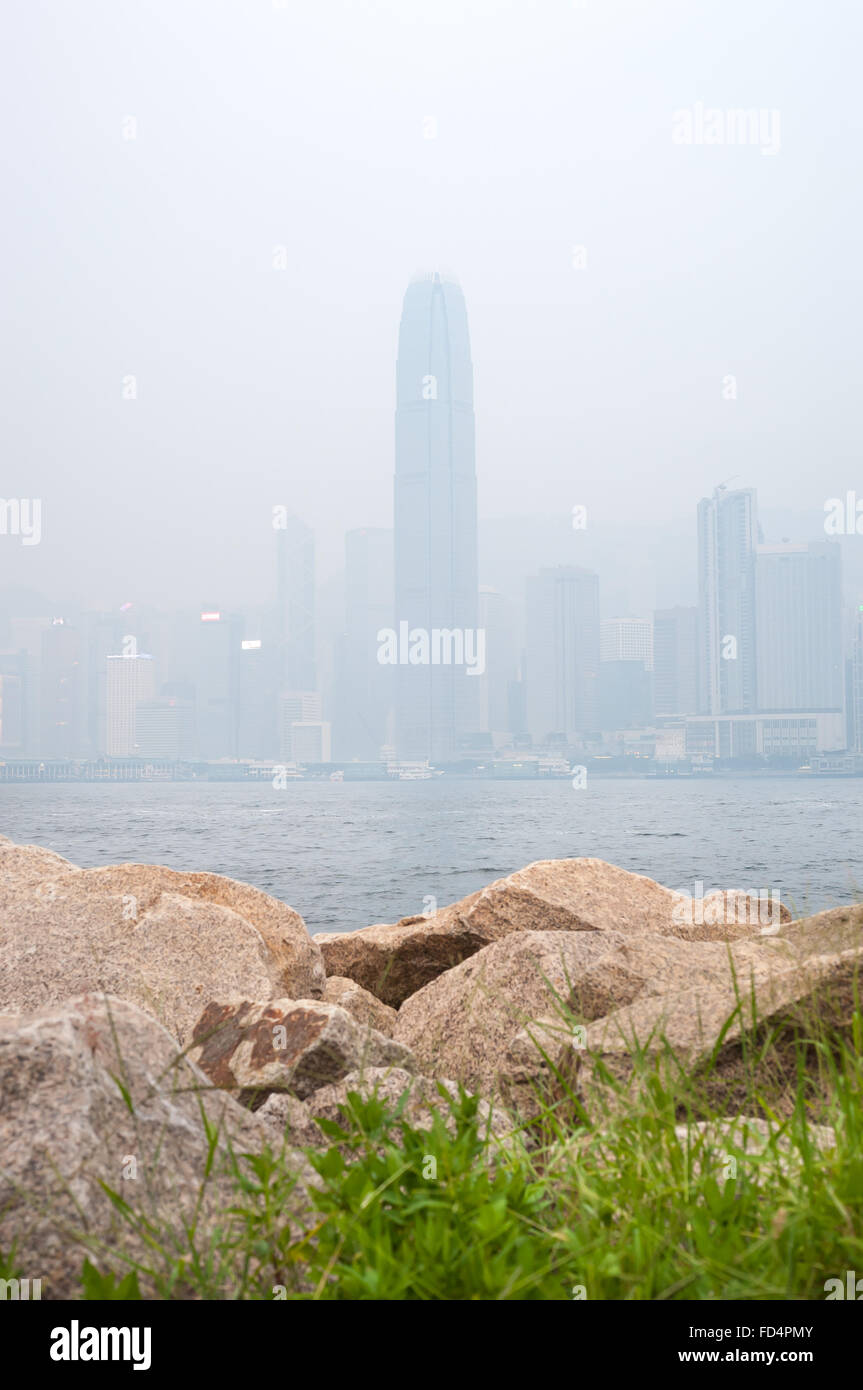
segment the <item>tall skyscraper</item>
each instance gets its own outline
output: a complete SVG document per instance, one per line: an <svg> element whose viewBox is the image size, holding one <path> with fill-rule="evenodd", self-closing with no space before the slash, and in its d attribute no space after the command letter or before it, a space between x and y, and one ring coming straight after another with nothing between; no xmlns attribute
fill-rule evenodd
<svg viewBox="0 0 863 1390"><path fill-rule="evenodd" d="M275 643L260 637L241 639L239 661L239 691L238 754L241 759L267 760L277 758L279 750L279 653Z"/></svg>
<svg viewBox="0 0 863 1390"><path fill-rule="evenodd" d="M673 608L656 610L654 614L653 643L654 669L654 706L656 716L695 714L698 709L697 679L696 672L698 613L697 607L679 606Z"/></svg>
<svg viewBox="0 0 863 1390"><path fill-rule="evenodd" d="M395 429L395 626L399 631L427 633L427 645L434 630L456 631L475 640L478 606L477 536L473 377L466 306L460 286L437 272L415 278L405 295L399 332ZM477 680L463 663L422 660L420 643L415 645L416 664L400 661L396 670L396 746L399 759L443 761L454 757L461 735L477 730L479 699Z"/></svg>
<svg viewBox="0 0 863 1390"><path fill-rule="evenodd" d="M723 484L714 490L713 498L701 500L698 507L699 620L698 645L699 712L709 714L755 712L757 700L756 675L755 555L757 540L757 505L755 489L727 490Z"/></svg>
<svg viewBox="0 0 863 1390"><path fill-rule="evenodd" d="M600 629L598 576L592 571L570 566L542 569L537 576L529 577L526 584L526 636L525 669L528 729L535 743L543 744L550 738L570 742L599 729L598 689Z"/></svg>
<svg viewBox="0 0 863 1390"><path fill-rule="evenodd" d="M128 758L137 753L136 726L138 704L153 701L155 693L154 659L150 654L118 655L107 656L107 715L106 752L109 757Z"/></svg>
<svg viewBox="0 0 863 1390"><path fill-rule="evenodd" d="M238 756L240 693L240 664L243 623L241 617L212 609L201 611L196 631L194 676L198 757L210 761Z"/></svg>
<svg viewBox="0 0 863 1390"><path fill-rule="evenodd" d="M842 629L841 550L836 541L805 544L762 545L757 548L756 563L757 686L759 707L762 711L841 710L844 706L844 678Z"/></svg>

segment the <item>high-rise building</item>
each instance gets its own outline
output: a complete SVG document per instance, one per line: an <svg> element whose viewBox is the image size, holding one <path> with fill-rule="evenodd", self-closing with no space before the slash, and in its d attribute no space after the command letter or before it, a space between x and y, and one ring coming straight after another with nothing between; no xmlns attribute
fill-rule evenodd
<svg viewBox="0 0 863 1390"><path fill-rule="evenodd" d="M277 758L279 748L278 718L279 714L279 682L278 649L275 643L258 637L243 639L240 644L239 667L239 713L238 756L243 759L264 760Z"/></svg>
<svg viewBox="0 0 863 1390"><path fill-rule="evenodd" d="M373 761L381 758L381 749L389 740L389 723L394 695L393 668L378 661L378 633L393 626L393 531L385 528L360 528L348 532L345 538L345 630L339 649L337 680L338 711L335 726L336 755L340 758Z"/></svg>
<svg viewBox="0 0 863 1390"><path fill-rule="evenodd" d="M279 698L279 755L282 762L294 760L292 729L295 724L322 724L322 703L320 694L314 691L286 691Z"/></svg>
<svg viewBox="0 0 863 1390"><path fill-rule="evenodd" d="M280 698L281 717L283 722L304 721L320 721L322 717L322 702L320 694L315 691L298 691L285 691Z"/></svg>
<svg viewBox="0 0 863 1390"><path fill-rule="evenodd" d="M86 743L89 756L104 756L107 746L107 730L108 656L127 650L123 640L130 635L130 624L120 611L110 613L98 612L88 613L85 618L87 707L86 712ZM141 650L149 650L142 642Z"/></svg>
<svg viewBox="0 0 863 1390"><path fill-rule="evenodd" d="M570 742L599 729L598 689L600 628L598 575L581 567L561 566L539 570L539 574L528 578L526 585L526 635L525 668L528 729L535 743L543 744L551 740Z"/></svg>
<svg viewBox="0 0 863 1390"><path fill-rule="evenodd" d="M756 554L757 691L760 711L791 711L840 710L844 708L844 685L842 621L841 551L837 541L801 544L760 545Z"/></svg>
<svg viewBox="0 0 863 1390"><path fill-rule="evenodd" d="M135 751L138 757L172 761L189 760L194 758L194 705L192 701L180 699L173 696L161 696L153 700L145 700L137 703L135 714Z"/></svg>
<svg viewBox="0 0 863 1390"><path fill-rule="evenodd" d="M627 616L604 619L600 624L600 649L598 726L603 731L643 727L651 722L653 710L652 692L653 634L651 619Z"/></svg>
<svg viewBox="0 0 863 1390"><path fill-rule="evenodd" d="M280 687L289 690L316 690L317 686L315 640L315 556L314 535L310 528L295 515L286 515L283 525L276 528L277 560L277 595L276 634L280 655Z"/></svg>
<svg viewBox="0 0 863 1390"><path fill-rule="evenodd" d="M84 614L82 620L86 717L84 721L84 738L86 751L91 757L104 755L107 744L107 658L115 653L129 655L139 652L158 654L159 679L170 679L173 664L162 626L154 622L155 615L151 613L148 621L142 610L130 603L112 611L91 611ZM183 633L184 640L177 639L183 651L188 651L191 645L187 634Z"/></svg>
<svg viewBox="0 0 863 1390"><path fill-rule="evenodd" d="M753 712L757 706L756 673L755 553L757 541L757 505L755 489L728 490L723 484L714 490L712 498L701 500L698 509L699 616L698 647L699 711L706 714Z"/></svg>
<svg viewBox="0 0 863 1390"><path fill-rule="evenodd" d="M215 609L205 609L200 613L195 640L194 682L196 697L196 726L199 758L210 761L238 757L240 662L243 623L241 618Z"/></svg>
<svg viewBox="0 0 863 1390"><path fill-rule="evenodd" d="M614 617L601 620L600 631L600 658L602 662L640 661L648 672L653 669L653 628L650 618L634 617Z"/></svg>
<svg viewBox="0 0 863 1390"><path fill-rule="evenodd" d="M148 654L118 655L107 657L107 713L106 752L109 757L128 758L137 754L137 704L152 701L155 694L155 674L153 657Z"/></svg>
<svg viewBox="0 0 863 1390"><path fill-rule="evenodd" d="M399 330L395 432L395 629L425 633L428 652L435 632L460 632L462 647L477 640L478 584L473 375L466 307L462 291L455 281L436 272L415 278L406 291ZM424 657L420 641L415 645L415 661L399 661L396 667L396 745L399 759L443 761L453 758L462 736L477 730L479 687L467 664Z"/></svg>
<svg viewBox="0 0 863 1390"><path fill-rule="evenodd" d="M599 668L599 728L604 731L634 729L651 724L653 714L652 677L643 660L625 659L621 660L601 660Z"/></svg>
<svg viewBox="0 0 863 1390"><path fill-rule="evenodd" d="M294 721L291 726L290 761L298 763L326 763L331 761L331 734L329 721Z"/></svg>
<svg viewBox="0 0 863 1390"><path fill-rule="evenodd" d="M697 676L697 607L678 606L673 608L656 610L654 614L653 636L654 684L654 709L657 716L696 714L698 707Z"/></svg>

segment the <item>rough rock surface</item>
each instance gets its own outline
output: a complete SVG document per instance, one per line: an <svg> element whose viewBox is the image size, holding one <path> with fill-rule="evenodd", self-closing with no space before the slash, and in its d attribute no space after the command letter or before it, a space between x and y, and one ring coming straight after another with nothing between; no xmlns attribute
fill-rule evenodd
<svg viewBox="0 0 863 1390"><path fill-rule="evenodd" d="M177 1039L184 1043L204 1003L212 997L318 997L324 986L323 960L299 915L288 906L247 885L209 873L180 873L163 867L128 864L96 869L79 869L46 850L0 839L0 1010L22 1013L88 991L111 994L141 1005L163 1022Z"/></svg>
<svg viewBox="0 0 863 1390"><path fill-rule="evenodd" d="M392 1036L397 1018L397 1011L384 1003L370 992L347 977L329 976L325 983L323 998L324 1002L335 1004L348 1012L360 1023L373 1028L386 1036Z"/></svg>
<svg viewBox="0 0 863 1390"><path fill-rule="evenodd" d="M732 1109L745 1098L747 1064L743 1054L743 1034L764 1038L770 1029L770 1046L762 1056L757 1047L759 1084L783 1112L796 1090L796 1045L824 1025L843 1030L851 1027L863 978L863 904L822 913L784 927L782 935L735 943L730 949L730 962L715 980L699 981L688 972L658 993L649 992L587 1025L582 1049L562 1052L559 1062L565 1074L585 1091L596 1069L596 1057L614 1076L624 1080L632 1074L635 1037L648 1052L664 1053L667 1045L692 1076L709 1056L713 1060L705 1083L711 1103Z"/></svg>
<svg viewBox="0 0 863 1390"><path fill-rule="evenodd" d="M484 888L465 911L473 927L485 930L489 942L513 931L614 931L627 935L654 934L692 940L729 940L759 931L758 900L734 891L710 894L690 912L688 895L673 892L651 879L593 858L539 861Z"/></svg>
<svg viewBox="0 0 863 1390"><path fill-rule="evenodd" d="M283 1138L290 1147L308 1147L321 1148L327 1143L314 1120L310 1104L287 1092L281 1091L270 1093L254 1113L254 1118L270 1127L274 1141Z"/></svg>
<svg viewBox="0 0 863 1390"><path fill-rule="evenodd" d="M328 973L347 976L395 1008L434 979L493 942L517 931L619 932L628 935L659 935L691 940L730 940L762 933L766 913L759 914L759 899L736 891L712 893L697 903L645 877L592 858L538 861L429 916L408 917L393 925L375 925L350 933L320 934L313 939L321 946ZM782 922L791 918L784 904L779 911Z"/></svg>
<svg viewBox="0 0 863 1390"><path fill-rule="evenodd" d="M729 948L725 943L687 943L671 937L635 936L604 932L522 932L500 939L411 996L400 1009L394 1037L412 1049L421 1069L459 1080L471 1088L491 1085L500 1070L525 1065L522 1057L507 1063L507 1050L526 1025L537 1019L550 1020L547 1025L557 1047L572 1034L572 1024L582 1027L647 994L658 995L679 987L684 972L693 989L725 977Z"/></svg>
<svg viewBox="0 0 863 1390"><path fill-rule="evenodd" d="M782 933L725 943L606 932L518 933L494 943L420 990L403 1003L394 1037L412 1049L421 1070L453 1078L486 1091L505 1078L505 1090L552 1073L555 1065L576 1076L587 1053L597 1051L619 1076L632 1071L633 1037L659 1050L664 1037L692 1066L711 1051L740 998L746 1002L722 1040L729 1063L738 1051L753 992L760 1019L800 1018L814 993L822 1015L842 1024L850 1020L855 975L863 957L863 906L832 910L784 927Z"/></svg>
<svg viewBox="0 0 863 1390"><path fill-rule="evenodd" d="M465 904L455 904L429 916L409 916L394 924L379 924L348 933L318 934L312 939L321 949L328 976L349 977L388 1006L397 1008L405 998L485 945L488 939L464 920L459 911Z"/></svg>
<svg viewBox="0 0 863 1390"><path fill-rule="evenodd" d="M355 1070L389 1065L415 1069L410 1049L363 1025L339 1006L315 1000L276 999L263 1002L210 1002L196 1024L192 1035L197 1044L189 1054L216 1086L237 1091L242 1102L253 1104L262 1102L271 1091L288 1091L301 1099Z"/></svg>
<svg viewBox="0 0 863 1390"><path fill-rule="evenodd" d="M676 909L676 916L684 915L686 922L732 927L736 926L739 930L720 939L733 939L737 936L760 934L774 934L793 919L787 904L774 902L766 895L760 896L740 890L713 891L699 900L684 897Z"/></svg>
<svg viewBox="0 0 863 1390"><path fill-rule="evenodd" d="M201 1188L209 1148L200 1109L222 1130L212 1178L206 1185L198 1217L199 1249L216 1223L223 1222L232 1197L227 1144L239 1152L258 1149L272 1134L228 1094L213 1091L206 1077L185 1059L178 1060L176 1042L147 1012L124 1000L80 996L26 1015L0 1015L0 1221L4 1254L17 1241L16 1262L24 1277L41 1278L43 1299L80 1298L80 1269L87 1254L102 1272L127 1273L121 1254L152 1264L155 1255L119 1214L100 1184L104 1182L136 1210L155 1217L164 1231L177 1233L178 1249L186 1249L181 1222L191 1219ZM308 1174L301 1154L297 1155L297 1173Z"/></svg>

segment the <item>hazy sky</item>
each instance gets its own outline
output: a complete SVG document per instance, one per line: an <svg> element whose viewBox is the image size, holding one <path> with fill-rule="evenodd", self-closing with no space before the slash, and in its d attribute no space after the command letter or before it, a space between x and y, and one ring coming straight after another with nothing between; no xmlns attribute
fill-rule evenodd
<svg viewBox="0 0 863 1390"><path fill-rule="evenodd" d="M566 518L576 502L588 505L591 525L692 521L697 500L728 476L758 488L762 506L821 514L825 498L862 486L860 400L861 8L858 0L533 0L285 0L28 1L7 15L3 65L3 495L43 499L45 536L38 547L0 537L2 579L93 603L254 601L271 581L271 506L285 502L316 529L322 577L338 567L346 528L391 524L395 353L402 295L414 270L441 266L457 273L466 294L474 357L480 516ZM674 143L673 113L697 107L779 112L780 148ZM723 399L723 377L736 376L737 400ZM137 400L122 398L126 377L136 377Z"/></svg>

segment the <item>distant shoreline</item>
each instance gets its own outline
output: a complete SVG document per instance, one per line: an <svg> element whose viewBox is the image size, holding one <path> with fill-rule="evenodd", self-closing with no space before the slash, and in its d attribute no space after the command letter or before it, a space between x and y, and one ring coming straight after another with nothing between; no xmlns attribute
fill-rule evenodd
<svg viewBox="0 0 863 1390"><path fill-rule="evenodd" d="M265 786L273 782L281 765L265 768L248 764L208 765L196 764L162 765L149 763L95 764L17 764L8 762L0 763L0 784L13 785L33 784L112 785L119 783L222 784ZM345 764L291 771L279 786L284 791L289 784L389 783L399 785L405 780L461 782L495 784L503 782L564 782L572 779L572 773L459 769L435 769L433 776L401 778L385 771L359 770ZM800 767L795 769L719 767L715 769L613 768L594 766L588 761L587 776L592 779L679 782L747 779L857 781L863 779L863 771L821 770Z"/></svg>

